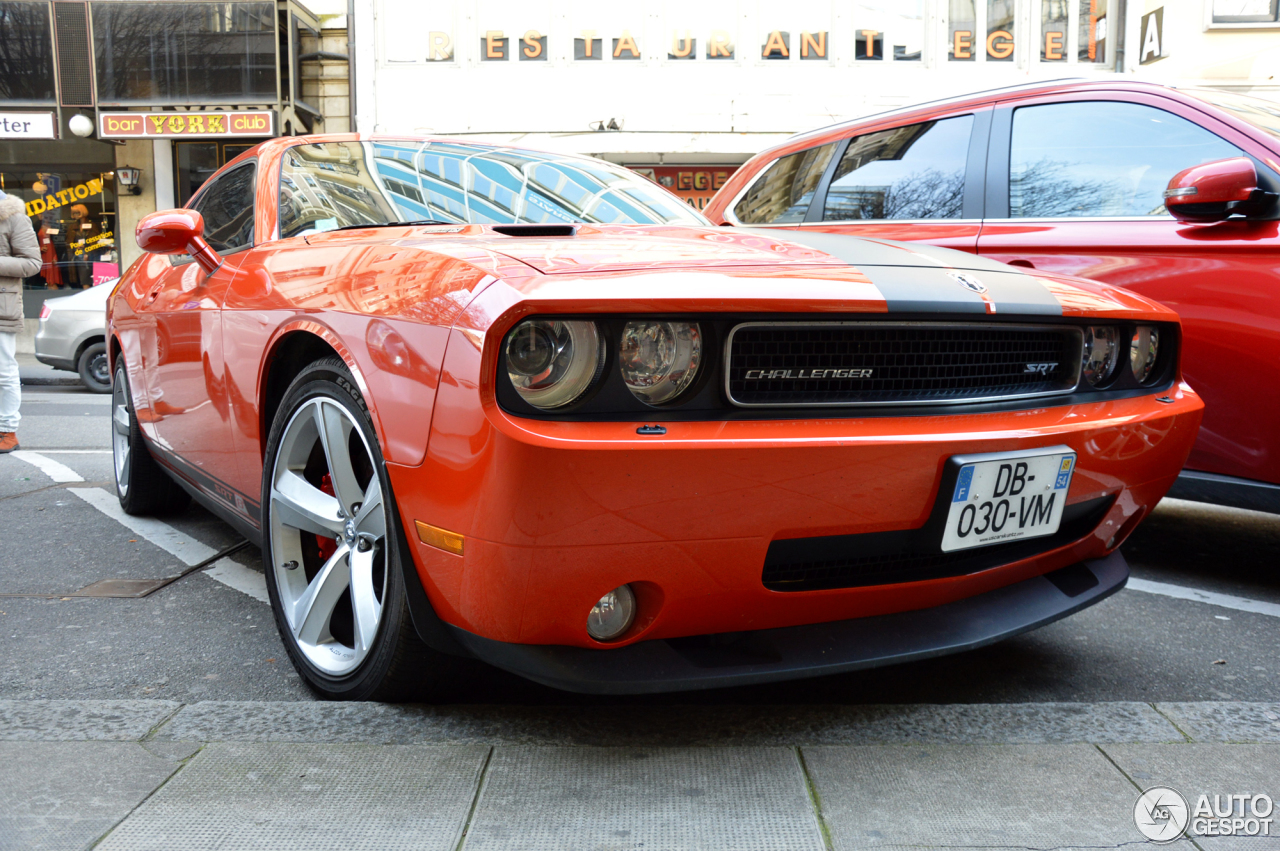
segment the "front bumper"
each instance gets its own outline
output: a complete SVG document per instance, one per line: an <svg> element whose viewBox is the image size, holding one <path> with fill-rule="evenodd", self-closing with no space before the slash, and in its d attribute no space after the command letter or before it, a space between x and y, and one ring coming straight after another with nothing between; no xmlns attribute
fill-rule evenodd
<svg viewBox="0 0 1280 851"><path fill-rule="evenodd" d="M1086 561L965 599L932 608L856 619L732 634L644 641L610 651L570 646L516 644L494 641L455 627L448 627L457 641L483 661L548 686L574 692L604 694L657 693L754 684L841 673L971 650L1041 627L1095 604L1124 587L1130 571L1119 551L1104 558Z"/></svg>

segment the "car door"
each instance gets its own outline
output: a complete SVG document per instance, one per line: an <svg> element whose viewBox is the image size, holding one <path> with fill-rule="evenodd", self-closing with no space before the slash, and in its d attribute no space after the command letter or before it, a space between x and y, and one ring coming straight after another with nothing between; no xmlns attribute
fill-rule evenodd
<svg viewBox="0 0 1280 851"><path fill-rule="evenodd" d="M196 484L234 507L234 494L224 485L235 462L230 447L229 405L226 387L221 310L230 282L254 241L254 183L256 164L251 161L215 179L200 192L190 205L204 217L206 241L225 261L214 273L207 273L187 255L175 255L150 308L156 322L151 406L158 444L174 456L169 459Z"/></svg>
<svg viewBox="0 0 1280 851"><path fill-rule="evenodd" d="M850 137L781 157L765 169L725 213L735 224L795 229L906 241L920 241L975 252L981 221L989 107L888 126L852 131Z"/></svg>
<svg viewBox="0 0 1280 851"><path fill-rule="evenodd" d="M1280 282L1275 259L1277 222L1237 220L1209 226L1180 224L1163 210L1163 191L1172 176L1190 165L1249 154L1247 138L1204 113L1160 96L1115 92L1044 98L1002 105L993 117L986 220L978 244L979 253L1004 262L1094 279L1130 288L1176 309L1183 320L1183 372L1207 403L1202 429L1186 466L1190 469L1253 480L1280 482L1280 395L1269 390L1280 383L1280 358L1276 357L1275 329L1280 327ZM1278 184L1280 179L1254 156L1261 181Z"/></svg>

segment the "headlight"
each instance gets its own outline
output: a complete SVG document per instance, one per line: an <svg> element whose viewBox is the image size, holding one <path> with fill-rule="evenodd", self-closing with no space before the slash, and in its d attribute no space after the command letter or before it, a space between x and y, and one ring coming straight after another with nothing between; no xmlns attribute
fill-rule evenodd
<svg viewBox="0 0 1280 851"><path fill-rule="evenodd" d="M1082 370L1083 376L1090 386L1096 387L1106 382L1113 374L1118 361L1120 346L1120 329L1116 326L1089 326L1084 329L1084 340Z"/></svg>
<svg viewBox="0 0 1280 851"><path fill-rule="evenodd" d="M591 386L603 363L602 340L593 321L525 320L508 335L505 354L506 367L512 384L523 399L538 408L549 409L561 407L575 401Z"/></svg>
<svg viewBox="0 0 1280 851"><path fill-rule="evenodd" d="M623 379L633 395L647 404L657 405L674 399L692 384L700 364L702 342L699 324L694 323L662 321L631 321L626 324L620 340L619 360Z"/></svg>
<svg viewBox="0 0 1280 851"><path fill-rule="evenodd" d="M1139 383L1145 383L1151 377L1158 359L1159 349L1159 330L1153 326L1139 325L1136 329L1131 341L1130 350L1130 363L1133 374Z"/></svg>

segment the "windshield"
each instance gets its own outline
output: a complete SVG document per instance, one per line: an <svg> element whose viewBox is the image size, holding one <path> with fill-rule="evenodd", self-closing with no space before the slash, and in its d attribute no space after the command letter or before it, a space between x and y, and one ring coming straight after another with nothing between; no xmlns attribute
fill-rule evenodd
<svg viewBox="0 0 1280 851"><path fill-rule="evenodd" d="M284 156L280 187L280 237L289 237L355 225L433 220L449 223L525 223L682 224L702 226L710 223L678 198L647 179L624 168L590 158L448 142L382 141L374 142L332 142L291 147Z"/></svg>
<svg viewBox="0 0 1280 851"><path fill-rule="evenodd" d="M1197 89L1190 92L1199 98L1229 112L1235 117L1248 123L1274 138L1280 140L1280 104L1263 99L1216 90Z"/></svg>

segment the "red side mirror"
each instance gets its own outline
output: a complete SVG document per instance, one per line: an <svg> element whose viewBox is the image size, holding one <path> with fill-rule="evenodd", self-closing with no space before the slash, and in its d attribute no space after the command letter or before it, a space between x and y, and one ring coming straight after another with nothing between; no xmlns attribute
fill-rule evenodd
<svg viewBox="0 0 1280 851"><path fill-rule="evenodd" d="M189 254L208 273L215 271L222 263L222 259L203 238L204 223L201 214L193 210L178 209L156 212L143 217L136 228L136 238L139 246L145 251L156 254Z"/></svg>
<svg viewBox="0 0 1280 851"><path fill-rule="evenodd" d="M1257 173L1253 162L1248 157L1237 157L1194 166L1178 173L1170 181L1164 195L1166 210L1179 221L1189 223L1209 223L1222 221L1236 213L1248 215L1261 211L1271 195L1258 189Z"/></svg>

